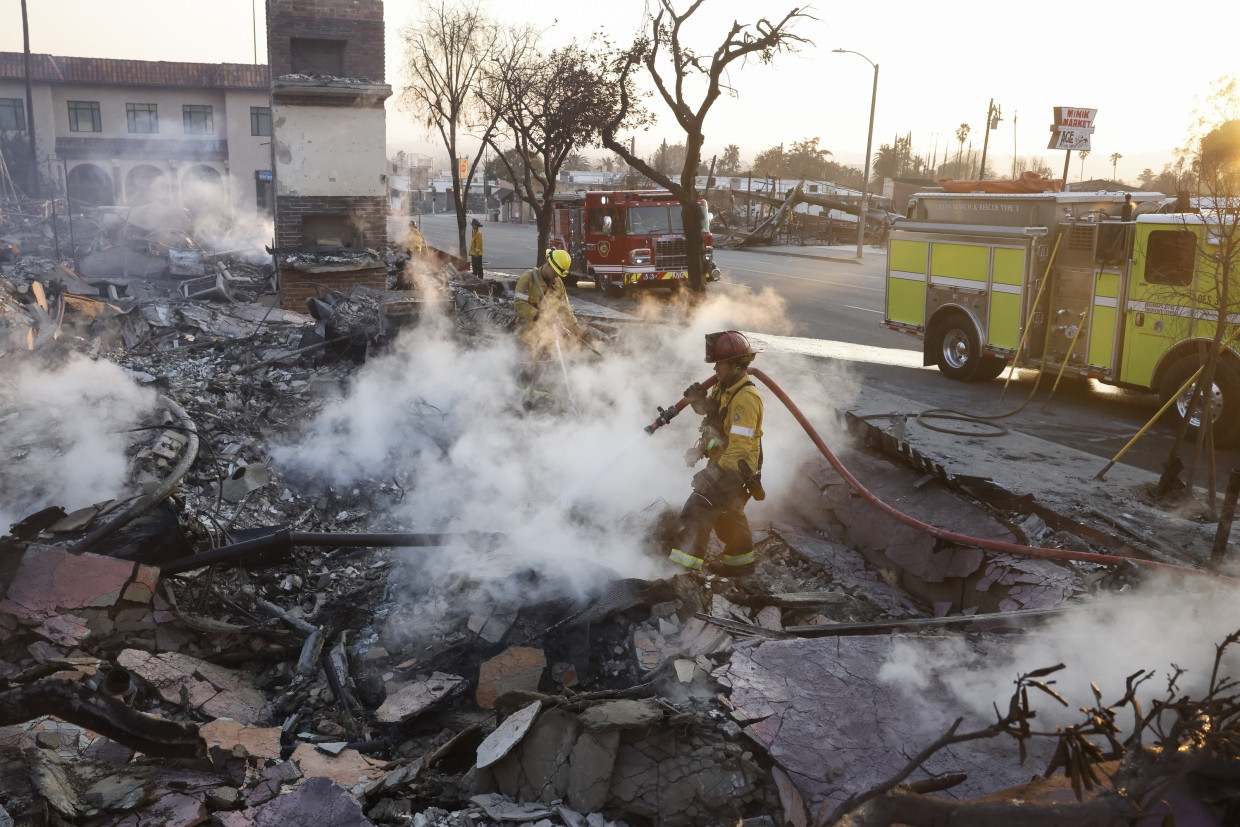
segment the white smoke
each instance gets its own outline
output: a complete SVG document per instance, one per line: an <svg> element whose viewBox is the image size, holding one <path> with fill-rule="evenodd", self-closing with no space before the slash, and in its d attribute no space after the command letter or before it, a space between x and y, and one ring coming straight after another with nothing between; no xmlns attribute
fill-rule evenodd
<svg viewBox="0 0 1240 827"><path fill-rule="evenodd" d="M0 473L0 533L30 513L54 505L73 510L121 495L130 468L126 448L131 436L125 432L139 424L155 408L155 394L138 386L128 374L114 363L73 355L62 365L51 369L36 360L14 366L12 358L0 377Z"/></svg>
<svg viewBox="0 0 1240 827"><path fill-rule="evenodd" d="M580 349L561 362L555 358L538 366L537 388L551 392L553 403L527 409L526 352L510 333L479 342L463 342L453 334L453 320L433 319L402 335L391 352L364 365L347 395L330 404L294 443L275 448L272 459L294 473L303 473L337 486L396 476L410 481L410 489L392 518L413 530L502 531L508 539L494 554L460 548L434 557L457 572L478 576L527 565L586 585L602 566L620 576L657 577L674 571L663 554L649 554L643 543L660 501L677 512L689 492L694 469L686 466L682 455L696 441L699 418L689 411L651 436L642 431L657 416L657 406L676 403L689 383L708 379L714 371L704 360L704 334L723 329L784 329L782 301L770 293L711 297L676 323L629 324L601 359ZM808 371L796 358L762 354L754 365L769 369L815 420L830 422L828 400L842 402L835 369ZM773 500L791 480L802 453L813 448L772 394L761 390L766 401L768 475L765 481ZM793 364L798 376L779 372ZM421 555L419 568L433 558Z"/></svg>
<svg viewBox="0 0 1240 827"><path fill-rule="evenodd" d="M1240 605L1236 588L1201 577L1180 577L1159 573L1149 578L1138 591L1101 594L1088 604L1069 609L1061 617L1036 630L999 645L959 637L898 640L889 661L881 669L879 678L904 691L920 712L927 732L944 730L957 715L971 713L975 722L994 720L993 703L1005 712L1018 675L1062 663L1065 668L1046 678L1069 703L1067 709L1037 691L1029 693L1043 728L1080 721L1078 708L1096 705L1089 683L1099 686L1106 704L1122 697L1127 677L1141 670L1153 670L1156 676L1145 684L1140 699L1147 710L1149 698L1164 695L1173 666L1187 669L1177 688L1199 698L1209 679L1218 643L1240 627ZM1240 652L1230 652L1225 659L1223 673L1235 675ZM936 690L928 692L933 687L946 687L946 696Z"/></svg>

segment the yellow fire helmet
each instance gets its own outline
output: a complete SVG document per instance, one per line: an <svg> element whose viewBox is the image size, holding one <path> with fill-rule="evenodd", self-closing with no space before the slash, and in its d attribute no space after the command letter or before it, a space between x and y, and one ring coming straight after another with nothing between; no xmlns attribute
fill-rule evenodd
<svg viewBox="0 0 1240 827"><path fill-rule="evenodd" d="M548 249L545 254L546 261L551 267L556 274L562 277L566 275L570 269L572 260L570 255L566 250L560 249Z"/></svg>

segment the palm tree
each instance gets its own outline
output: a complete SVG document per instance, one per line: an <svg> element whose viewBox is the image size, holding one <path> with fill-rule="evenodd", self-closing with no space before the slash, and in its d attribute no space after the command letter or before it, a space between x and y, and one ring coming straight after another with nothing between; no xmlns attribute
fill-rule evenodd
<svg viewBox="0 0 1240 827"><path fill-rule="evenodd" d="M1079 180L1083 181L1084 167L1084 163L1086 158L1090 153L1086 150L1080 150L1078 153L1081 163L1081 171Z"/></svg>
<svg viewBox="0 0 1240 827"><path fill-rule="evenodd" d="M1111 154L1110 159L1112 163L1113 167L1113 180L1117 180L1117 174L1116 169L1118 160L1122 159L1123 156L1120 153L1116 152Z"/></svg>
<svg viewBox="0 0 1240 827"><path fill-rule="evenodd" d="M963 151L964 143L968 136L971 129L970 125L966 123L962 123L957 129L955 133L960 145L958 152L957 165L957 176L961 174L960 170L961 158Z"/></svg>

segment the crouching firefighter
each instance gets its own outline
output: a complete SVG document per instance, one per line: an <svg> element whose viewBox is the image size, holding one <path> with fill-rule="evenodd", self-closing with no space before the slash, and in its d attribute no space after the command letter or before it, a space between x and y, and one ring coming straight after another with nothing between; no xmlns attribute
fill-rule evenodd
<svg viewBox="0 0 1240 827"><path fill-rule="evenodd" d="M684 457L691 467L704 457L708 464L693 477L693 491L681 511L681 531L668 559L686 567L728 577L752 575L755 561L752 536L744 511L748 498L765 499L761 484L763 402L746 370L757 354L743 334L734 330L706 335L706 363L713 363L717 382L707 397L697 382L684 392L695 412L704 415L698 442ZM712 528L724 545L722 558L705 561Z"/></svg>

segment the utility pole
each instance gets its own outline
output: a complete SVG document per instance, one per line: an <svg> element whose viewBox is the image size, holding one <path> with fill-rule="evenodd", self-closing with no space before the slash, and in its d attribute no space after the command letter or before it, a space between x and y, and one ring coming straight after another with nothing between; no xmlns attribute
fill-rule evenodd
<svg viewBox="0 0 1240 827"><path fill-rule="evenodd" d="M1000 107L996 106L992 98L988 106L988 110L979 175L979 180L984 180L986 176L986 158L987 154L989 133L991 129L997 129L998 124L1001 120Z"/></svg>
<svg viewBox="0 0 1240 827"><path fill-rule="evenodd" d="M869 179L874 121L879 65L865 56L855 51L842 49L834 49L833 53L851 53L861 57L873 66L873 77L871 101L861 195L858 214L857 243L856 257L860 260L863 256L864 241L869 197Z"/></svg>
<svg viewBox="0 0 1240 827"><path fill-rule="evenodd" d="M24 63L26 106L26 126L29 143L30 183L34 192L26 193L30 197L38 197L41 190L35 139L36 139L34 124L31 72L31 58L28 25L27 5L26 0L21 0L22 21L24 50Z"/></svg>
<svg viewBox="0 0 1240 827"><path fill-rule="evenodd" d="M1013 151L1012 174L1012 178L1015 179L1018 177L1017 162L1017 139L1016 128L1018 111L1013 111L1012 121L1013 129Z"/></svg>

